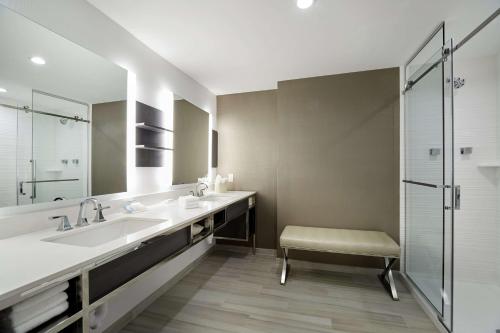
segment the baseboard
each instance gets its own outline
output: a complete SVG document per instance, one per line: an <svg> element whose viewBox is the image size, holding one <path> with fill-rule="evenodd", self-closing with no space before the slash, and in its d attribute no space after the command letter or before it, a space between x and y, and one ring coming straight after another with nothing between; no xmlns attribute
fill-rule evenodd
<svg viewBox="0 0 500 333"><path fill-rule="evenodd" d="M175 285L187 275L195 268L197 267L199 263L212 253L215 247L213 246L202 255L191 263L161 287L128 312L121 317L105 330L104 333L117 333L121 331L126 325L132 321L137 317L162 295Z"/></svg>
<svg viewBox="0 0 500 333"><path fill-rule="evenodd" d="M449 333L447 330L439 320L436 313L431 306L420 292L415 287L408 279L408 278L404 273L400 273L401 280L405 285L412 295L424 312L435 326L440 333Z"/></svg>
<svg viewBox="0 0 500 333"><path fill-rule="evenodd" d="M243 253L251 253L252 249L251 247L246 246L242 246L230 244L224 244L216 243L216 248L219 249L226 249L234 252ZM277 253L276 249L260 248L256 248L256 254L261 255L268 255L275 256L276 258Z"/></svg>

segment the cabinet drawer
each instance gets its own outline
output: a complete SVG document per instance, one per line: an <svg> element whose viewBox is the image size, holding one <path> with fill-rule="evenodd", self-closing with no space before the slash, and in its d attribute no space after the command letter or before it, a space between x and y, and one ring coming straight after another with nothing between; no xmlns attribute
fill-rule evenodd
<svg viewBox="0 0 500 333"><path fill-rule="evenodd" d="M89 293L90 303L94 302L147 270L164 259L188 246L190 243L191 232L189 227L187 227L168 235L162 235L149 240L145 242L137 249L109 262L89 271Z"/></svg>
<svg viewBox="0 0 500 333"><path fill-rule="evenodd" d="M230 221L244 214L245 214L248 209L248 199L244 199L231 205L227 207L226 212L226 221Z"/></svg>

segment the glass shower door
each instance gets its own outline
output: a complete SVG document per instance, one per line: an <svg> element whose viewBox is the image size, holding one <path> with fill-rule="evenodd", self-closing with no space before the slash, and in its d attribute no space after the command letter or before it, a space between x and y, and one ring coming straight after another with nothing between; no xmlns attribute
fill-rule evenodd
<svg viewBox="0 0 500 333"><path fill-rule="evenodd" d="M453 205L451 201L453 189L453 121L450 84L446 79L451 77L452 67L451 44L440 49L417 71L408 80L410 88L405 92L405 175L404 179L406 195L406 254L405 258L406 274L413 283L435 308L441 320L449 325L451 321L451 242L453 215Z"/></svg>
<svg viewBox="0 0 500 333"><path fill-rule="evenodd" d="M88 193L87 185L88 155L88 123L80 120L88 118L88 104L82 103L34 90L33 95L33 109L41 112L33 112L33 124L32 129L33 143L32 147L33 179L32 195L33 203L46 202L85 197Z"/></svg>

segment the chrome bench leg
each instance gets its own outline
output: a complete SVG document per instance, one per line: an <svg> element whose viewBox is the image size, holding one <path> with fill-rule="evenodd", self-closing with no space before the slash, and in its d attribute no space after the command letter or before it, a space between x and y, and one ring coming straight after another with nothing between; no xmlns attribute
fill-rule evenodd
<svg viewBox="0 0 500 333"><path fill-rule="evenodd" d="M283 285L285 284L287 276L288 270L288 249L286 248L282 248L283 254L283 264L281 278L280 284Z"/></svg>
<svg viewBox="0 0 500 333"><path fill-rule="evenodd" d="M255 232L252 237L252 252L254 256L256 253L256 237Z"/></svg>
<svg viewBox="0 0 500 333"><path fill-rule="evenodd" d="M394 280L392 272L392 267L397 259L398 258L392 258L384 257L385 268L383 272L379 275L379 278L385 288L389 293L394 301L398 301L399 300Z"/></svg>

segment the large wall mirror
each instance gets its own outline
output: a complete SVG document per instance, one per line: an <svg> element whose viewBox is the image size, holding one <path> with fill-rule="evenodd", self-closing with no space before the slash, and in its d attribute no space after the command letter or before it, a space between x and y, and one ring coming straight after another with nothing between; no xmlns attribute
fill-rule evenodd
<svg viewBox="0 0 500 333"><path fill-rule="evenodd" d="M0 207L6 207L78 198L126 191L126 124L127 74L126 70L56 34L1 5L0 6Z"/></svg>
<svg viewBox="0 0 500 333"><path fill-rule="evenodd" d="M174 142L173 165L173 185L187 184L196 183L198 179L207 175L208 171L209 145L209 114L205 111L179 96L174 96L174 112L173 116L174 124Z"/></svg>

